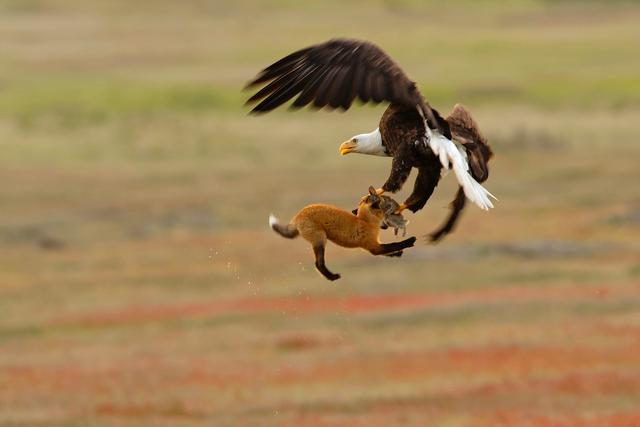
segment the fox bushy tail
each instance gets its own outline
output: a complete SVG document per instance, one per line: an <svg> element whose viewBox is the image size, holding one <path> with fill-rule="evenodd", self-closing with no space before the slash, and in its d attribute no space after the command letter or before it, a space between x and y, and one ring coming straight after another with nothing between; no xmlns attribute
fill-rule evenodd
<svg viewBox="0 0 640 427"><path fill-rule="evenodd" d="M273 215L269 215L269 224L272 229L276 232L282 236L286 238L292 239L298 236L299 232L296 227L292 224L283 225L279 223L277 218Z"/></svg>

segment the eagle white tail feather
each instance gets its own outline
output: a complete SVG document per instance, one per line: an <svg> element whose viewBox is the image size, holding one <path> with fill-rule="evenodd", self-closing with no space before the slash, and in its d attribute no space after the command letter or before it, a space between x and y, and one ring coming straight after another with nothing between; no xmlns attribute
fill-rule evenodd
<svg viewBox="0 0 640 427"><path fill-rule="evenodd" d="M436 131L432 131L427 126L426 128L429 139L428 143L430 148L439 159L444 169L448 170L450 166L453 170L459 183L462 187L467 198L468 198L483 210L487 210L494 207L489 197L497 199L470 175L468 163L466 157L453 142Z"/></svg>

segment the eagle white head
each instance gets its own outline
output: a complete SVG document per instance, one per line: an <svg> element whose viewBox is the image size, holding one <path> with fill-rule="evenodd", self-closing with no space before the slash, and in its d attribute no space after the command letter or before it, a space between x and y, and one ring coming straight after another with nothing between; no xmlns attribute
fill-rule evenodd
<svg viewBox="0 0 640 427"><path fill-rule="evenodd" d="M345 155L349 153L357 153L381 156L389 157L390 156L382 142L381 134L378 127L373 132L357 135L342 143L339 148L339 152L341 155Z"/></svg>

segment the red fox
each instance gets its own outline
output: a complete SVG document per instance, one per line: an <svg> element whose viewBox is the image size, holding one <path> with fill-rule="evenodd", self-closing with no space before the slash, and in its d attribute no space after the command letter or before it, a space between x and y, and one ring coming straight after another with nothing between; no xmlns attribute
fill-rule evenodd
<svg viewBox="0 0 640 427"><path fill-rule="evenodd" d="M315 265L318 271L327 279L333 281L339 279L341 275L332 273L325 265L324 253L327 239L338 245L349 248L361 247L374 255L400 256L403 249L414 246L416 238L412 237L399 242L383 244L379 242L379 230L385 214L381 206L382 200L373 187L369 187L369 194L362 198L358 207L356 215L330 205L318 204L309 205L300 210L287 225L279 224L277 220L272 214L269 219L269 224L272 229L282 236L288 238L294 238L300 235L312 245L315 257Z"/></svg>

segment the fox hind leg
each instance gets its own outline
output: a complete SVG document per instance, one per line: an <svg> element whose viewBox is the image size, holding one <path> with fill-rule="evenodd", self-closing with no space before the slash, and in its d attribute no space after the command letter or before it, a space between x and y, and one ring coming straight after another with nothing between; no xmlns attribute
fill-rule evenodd
<svg viewBox="0 0 640 427"><path fill-rule="evenodd" d="M325 250L327 239L326 233L311 222L302 221L298 226L301 236L311 244L315 255L315 265L318 271L327 279L333 281L338 279L342 276L333 273L326 267L325 260Z"/></svg>
<svg viewBox="0 0 640 427"><path fill-rule="evenodd" d="M326 278L331 281L335 281L341 277L340 274L335 274L330 271L326 266L324 257L325 249L325 243L319 244L314 244L313 248L315 257L315 265L318 271Z"/></svg>

